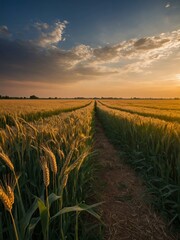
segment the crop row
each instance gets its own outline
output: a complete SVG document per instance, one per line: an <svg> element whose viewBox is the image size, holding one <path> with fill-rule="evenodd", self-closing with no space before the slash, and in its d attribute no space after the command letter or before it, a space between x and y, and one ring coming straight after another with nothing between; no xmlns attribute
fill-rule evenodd
<svg viewBox="0 0 180 240"><path fill-rule="evenodd" d="M58 115L63 112L68 112L73 111L87 106L92 102L90 101L74 101L64 102L62 101L58 103L54 100L54 105L51 105L52 103L46 108L45 104L46 102L48 106L48 100L44 100L43 105L41 106L40 108L39 103L40 100L33 100L36 101L39 107L37 109L35 108L32 109L33 104L30 109L26 111L26 105L24 105L22 101L21 103L22 107L21 111L17 109L17 107L15 104L15 108L11 112L3 110L0 116L0 128L5 128L6 124L10 126L14 126L14 119L17 116L29 122L32 121L36 121L42 118L45 118L50 117L54 115ZM43 108L43 107L44 105L44 110Z"/></svg>
<svg viewBox="0 0 180 240"><path fill-rule="evenodd" d="M121 105L121 101L101 101L101 103L110 108L123 111L129 113L133 114L137 114L141 116L150 117L160 119L165 121L174 122L180 122L180 112L177 110L163 110L155 108L149 108L131 105Z"/></svg>
<svg viewBox="0 0 180 240"><path fill-rule="evenodd" d="M127 107L125 106L137 107L148 108L162 110L172 110L179 111L180 109L180 100L168 99L117 99L107 99L109 100L103 99L102 101L104 102L116 104L120 104L122 106Z"/></svg>

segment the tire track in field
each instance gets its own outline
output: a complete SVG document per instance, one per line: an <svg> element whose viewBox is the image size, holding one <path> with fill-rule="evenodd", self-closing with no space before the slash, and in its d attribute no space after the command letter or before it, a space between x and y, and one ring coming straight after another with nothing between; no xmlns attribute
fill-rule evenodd
<svg viewBox="0 0 180 240"><path fill-rule="evenodd" d="M104 240L173 240L178 239L178 237L174 237L167 231L167 227L163 220L145 203L144 196L144 192L145 188L140 180L132 169L121 161L117 151L114 148L105 135L100 122L96 119L95 148L98 153L97 160L100 165L97 182L98 197L98 201L105 201L100 210L101 211L102 219L106 225L104 232Z"/></svg>

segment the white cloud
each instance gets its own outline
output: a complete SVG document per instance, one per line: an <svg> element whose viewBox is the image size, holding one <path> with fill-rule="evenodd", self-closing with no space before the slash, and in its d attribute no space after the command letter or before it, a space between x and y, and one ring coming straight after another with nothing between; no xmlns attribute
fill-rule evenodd
<svg viewBox="0 0 180 240"><path fill-rule="evenodd" d="M42 47L44 47L54 45L58 43L59 42L64 40L63 36L64 30L67 27L65 26L69 23L67 21L63 21L63 22L58 21L56 22L55 22L54 26L50 26L46 23L36 23L37 28L41 31L41 33L40 37L36 43Z"/></svg>
<svg viewBox="0 0 180 240"><path fill-rule="evenodd" d="M165 6L165 8L167 8L171 7L171 4L169 3L168 2Z"/></svg>
<svg viewBox="0 0 180 240"><path fill-rule="evenodd" d="M121 69L124 68L129 71L142 72L144 68L151 66L155 62L167 57L180 47L180 30L179 30L168 33L164 33L157 36L146 37L139 39L133 39L116 44L94 49L94 56L93 63L96 65L101 65L109 63L114 63L117 69L116 63L123 63L119 64ZM110 66L113 67L113 64ZM121 66L122 65L126 67Z"/></svg>
<svg viewBox="0 0 180 240"><path fill-rule="evenodd" d="M89 46L82 44L79 45L72 49L72 51L75 55L81 59L86 60L90 58L91 58L93 53L92 52L92 48Z"/></svg>

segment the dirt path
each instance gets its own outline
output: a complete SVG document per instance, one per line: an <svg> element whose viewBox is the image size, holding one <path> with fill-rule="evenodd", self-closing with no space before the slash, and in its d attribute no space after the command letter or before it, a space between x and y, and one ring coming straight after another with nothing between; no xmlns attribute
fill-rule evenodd
<svg viewBox="0 0 180 240"><path fill-rule="evenodd" d="M117 151L114 148L109 142L98 120L96 122L96 132L95 139L96 137L95 147L98 152L97 160L101 164L97 183L99 192L98 195L98 200L106 202L101 208L102 214L102 218L106 225L104 240L166 240L179 239L168 235L165 224L160 217L156 215L150 207L146 205L143 199L144 188L139 178L135 175L134 171L120 161Z"/></svg>

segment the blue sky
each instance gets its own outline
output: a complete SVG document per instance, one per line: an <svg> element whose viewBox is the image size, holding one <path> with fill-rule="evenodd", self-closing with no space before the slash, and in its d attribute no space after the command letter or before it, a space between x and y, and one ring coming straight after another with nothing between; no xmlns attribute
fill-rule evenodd
<svg viewBox="0 0 180 240"><path fill-rule="evenodd" d="M66 41L64 45L69 47L79 43L96 45L100 44L113 43L129 38L133 38L139 36L153 35L162 32L175 30L180 27L180 19L179 15L180 11L180 1L178 0L171 1L171 6L168 8L164 7L170 2L163 0L124 0L100 1L96 0L73 1L75 0L67 1L53 0L37 1L33 0L29 1L19 0L1 0L1 8L0 21L1 25L7 25L17 38L23 37L27 37L27 31L25 31L29 26L35 22L46 22L51 24L58 19L59 21L67 20L69 24L66 31Z"/></svg>
<svg viewBox="0 0 180 240"><path fill-rule="evenodd" d="M171 78L174 86L169 96L179 95L179 86L178 71L174 59L179 60L179 45L178 41L179 37L180 21L180 0L167 1L163 0L124 0L100 1L96 0L86 1L71 1L52 0L46 1L0 0L0 53L1 51L0 62L4 64L0 67L0 79L1 85L0 94L27 95L34 91L41 96L47 96L47 90L49 90L48 80L50 76L52 78L50 95L58 96L65 95L70 96L83 95L79 91L79 86L83 89L84 96L103 95L125 96L138 95L143 96L142 85L148 90L143 93L151 95L154 93L149 90L149 85L154 84L154 78L157 77L163 86L164 90L155 92L159 96L167 96L166 86ZM169 71L163 72L163 64L167 64L167 59L170 59ZM141 64L142 59L145 55L146 49L146 65L143 61L144 68L137 67ZM131 52L131 58L127 53L134 48L134 53ZM93 88L95 84L99 87L99 91ZM108 92L108 88L112 90L112 94ZM43 67L45 71L38 71ZM169 50L173 54L167 54ZM141 88L140 86L139 79L141 79ZM32 64L36 61L36 65ZM166 74L166 78L162 76Z"/></svg>

